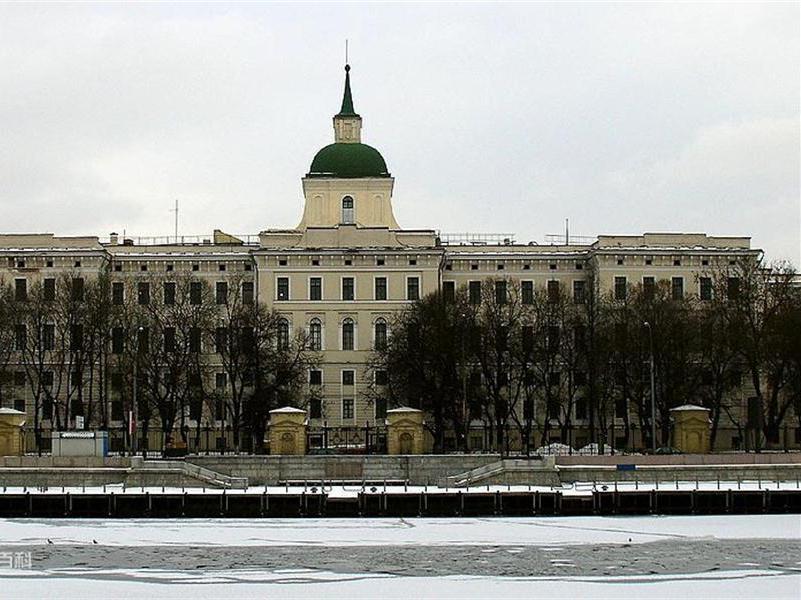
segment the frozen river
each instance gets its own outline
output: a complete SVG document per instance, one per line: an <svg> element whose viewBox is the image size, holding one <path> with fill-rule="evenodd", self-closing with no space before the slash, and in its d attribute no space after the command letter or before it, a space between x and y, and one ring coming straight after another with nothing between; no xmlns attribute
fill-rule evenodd
<svg viewBox="0 0 801 600"><path fill-rule="evenodd" d="M440 597L445 596L610 597L749 596L801 598L801 518L797 515L761 515L757 516L488 518L432 519L94 520L84 519L0 520L0 594L4 597L149 597L182 594L202 597Z"/></svg>

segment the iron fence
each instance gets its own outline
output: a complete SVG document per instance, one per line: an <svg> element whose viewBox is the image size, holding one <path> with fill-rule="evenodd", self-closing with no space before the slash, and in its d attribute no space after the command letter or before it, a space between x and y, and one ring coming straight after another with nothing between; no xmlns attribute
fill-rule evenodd
<svg viewBox="0 0 801 600"><path fill-rule="evenodd" d="M385 454L387 450L387 431L386 426L379 426L367 424L362 427L355 426L349 427L331 427L325 425L307 428L307 446L309 454Z"/></svg>
<svg viewBox="0 0 801 600"><path fill-rule="evenodd" d="M442 441L442 448L434 448L439 453L487 453L511 455L554 455L635 454L650 452L648 440L638 427L598 429L591 433L585 425L546 430L507 425L499 437L497 427L473 424L467 432L447 432ZM194 427L166 434L159 429L139 430L134 441L124 426L107 427L110 455L172 456L226 454L230 453L263 454L269 452L269 444L259 435L247 430L241 431L238 443L231 427ZM339 426L317 425L307 427L307 453L312 454L386 454L388 432L386 426L366 423L364 426ZM786 426L780 434L778 443L766 444L756 432L729 427L719 427L712 451L717 452L750 452L766 450L796 451L801 449L801 428ZM52 429L43 427L38 433L31 427L23 430L26 452L32 454L50 454ZM658 444L665 453L672 452L668 444ZM429 433L428 447L434 447L434 439Z"/></svg>

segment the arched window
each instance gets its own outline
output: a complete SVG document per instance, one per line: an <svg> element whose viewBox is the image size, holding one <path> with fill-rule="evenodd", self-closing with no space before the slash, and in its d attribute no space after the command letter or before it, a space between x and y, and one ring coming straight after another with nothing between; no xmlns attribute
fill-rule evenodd
<svg viewBox="0 0 801 600"><path fill-rule="evenodd" d="M350 224L354 223L354 199L350 196L345 196L342 200L342 223L346 224Z"/></svg>
<svg viewBox="0 0 801 600"><path fill-rule="evenodd" d="M310 321L309 330L309 346L312 351L322 351L322 325L320 319L315 318Z"/></svg>
<svg viewBox="0 0 801 600"><path fill-rule="evenodd" d="M386 348L387 342L387 324L384 318L380 318L376 320L374 327L374 346L376 350L382 350Z"/></svg>
<svg viewBox="0 0 801 600"><path fill-rule="evenodd" d="M285 319L281 319L278 324L277 341L278 346L279 350L288 350L289 346L289 322Z"/></svg>
<svg viewBox="0 0 801 600"><path fill-rule="evenodd" d="M354 350L355 326L353 319L347 318L342 321L342 350Z"/></svg>

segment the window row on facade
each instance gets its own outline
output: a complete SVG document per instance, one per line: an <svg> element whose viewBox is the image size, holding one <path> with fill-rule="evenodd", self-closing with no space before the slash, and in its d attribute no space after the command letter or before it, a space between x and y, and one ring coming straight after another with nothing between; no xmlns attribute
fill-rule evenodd
<svg viewBox="0 0 801 600"><path fill-rule="evenodd" d="M357 293L357 281L355 277L341 277L339 281L339 288L334 295L324 290L323 277L309 277L306 297L297 298L292 291L291 278L283 276L276 278L276 290L275 299L279 301L300 300L316 301L331 300L352 301L369 299L378 301L395 300L404 300L412 301L419 300L421 295L420 280L419 276L406 276L405 298L391 298L388 282L388 276L374 276L369 298L366 294Z"/></svg>

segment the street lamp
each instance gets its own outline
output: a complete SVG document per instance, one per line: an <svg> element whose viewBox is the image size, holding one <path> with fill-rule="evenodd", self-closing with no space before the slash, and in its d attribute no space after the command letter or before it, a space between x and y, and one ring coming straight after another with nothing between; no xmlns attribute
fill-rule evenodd
<svg viewBox="0 0 801 600"><path fill-rule="evenodd" d="M140 351L141 335L144 330L143 326L137 327L136 344L136 350L134 358L133 373L133 389L132 408L130 416L129 430L131 438L131 444L132 454L136 454L138 450L136 426L137 422L137 394L138 372L138 363Z"/></svg>
<svg viewBox="0 0 801 600"><path fill-rule="evenodd" d="M466 327L461 327L461 364L462 394L461 408L463 424L464 429L462 433L463 439L464 451L468 452L468 442L470 425L468 421L467 394L467 377L466 356L466 345L465 341ZM466 321L468 315L465 313L460 313L460 317Z"/></svg>
<svg viewBox="0 0 801 600"><path fill-rule="evenodd" d="M657 446L656 437L656 415L655 392L654 358L653 347L653 341L652 328L650 323L647 321L642 324L648 329L649 336L650 374L650 393L651 415L652 443L652 449L653 453L656 453Z"/></svg>

